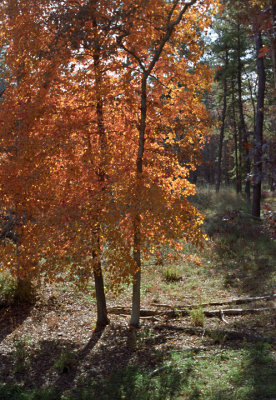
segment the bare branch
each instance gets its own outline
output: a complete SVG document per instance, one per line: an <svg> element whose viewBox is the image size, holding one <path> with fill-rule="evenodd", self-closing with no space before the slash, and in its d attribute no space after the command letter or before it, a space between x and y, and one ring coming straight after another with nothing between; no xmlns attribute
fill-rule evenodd
<svg viewBox="0 0 276 400"><path fill-rule="evenodd" d="M122 42L122 36L121 36L117 38L117 41L118 43L124 50L135 58L144 73L146 71L144 66L141 60L138 56L134 51L127 48L126 47ZM127 36L125 33L123 37Z"/></svg>
<svg viewBox="0 0 276 400"><path fill-rule="evenodd" d="M177 6L179 2L179 0L175 0L173 6L170 11L167 19L167 24L168 26L171 22L171 18L173 13Z"/></svg>

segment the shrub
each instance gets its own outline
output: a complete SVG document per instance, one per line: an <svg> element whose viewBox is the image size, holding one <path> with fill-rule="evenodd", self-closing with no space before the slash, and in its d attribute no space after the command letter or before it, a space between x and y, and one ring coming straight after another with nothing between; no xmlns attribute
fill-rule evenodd
<svg viewBox="0 0 276 400"><path fill-rule="evenodd" d="M204 327L205 321L205 316L202 307L199 307L194 309L189 312L190 317L194 326L197 326Z"/></svg>
<svg viewBox="0 0 276 400"><path fill-rule="evenodd" d="M17 280L13 278L7 274L2 274L0 277L0 303L4 305L8 305L16 303L18 304L25 303L29 303L29 304L33 303L36 297L36 289L33 283L29 281L23 280Z"/></svg>
<svg viewBox="0 0 276 400"><path fill-rule="evenodd" d="M63 351L59 357L54 363L54 367L61 373L67 373L72 369L76 362L76 360L75 356L72 352L68 351Z"/></svg>
<svg viewBox="0 0 276 400"><path fill-rule="evenodd" d="M163 275L166 282L177 282L181 280L182 276L175 268L172 268L168 267L163 271Z"/></svg>

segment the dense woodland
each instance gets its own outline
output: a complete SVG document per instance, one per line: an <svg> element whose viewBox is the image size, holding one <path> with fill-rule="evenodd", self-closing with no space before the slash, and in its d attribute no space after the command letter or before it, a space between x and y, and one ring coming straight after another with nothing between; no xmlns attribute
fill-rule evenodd
<svg viewBox="0 0 276 400"><path fill-rule="evenodd" d="M212 95L208 98L207 106L212 112L215 108L215 118L221 123L218 128L219 134L213 136L205 150L205 156L207 163L217 158L217 163L210 162L210 171L205 167L203 173L205 179L211 184L215 184L217 192L223 180L226 184L235 183L237 193L245 191L249 206L252 202L252 215L260 218L260 202L262 182L266 184L268 189L275 191L275 37L274 29L275 20L275 5L263 4L261 11L253 10L248 14L248 4L244 1L241 6L236 2L230 2L221 15L215 20L213 28L217 36L211 44L210 58L212 66L215 70L215 84L212 91Z"/></svg>
<svg viewBox="0 0 276 400"><path fill-rule="evenodd" d="M263 400L276 398L275 304L276 202L276 0L134 0L2 0L0 7L0 333L0 399L188 399ZM243 368L247 368L249 374L242 376Z"/></svg>

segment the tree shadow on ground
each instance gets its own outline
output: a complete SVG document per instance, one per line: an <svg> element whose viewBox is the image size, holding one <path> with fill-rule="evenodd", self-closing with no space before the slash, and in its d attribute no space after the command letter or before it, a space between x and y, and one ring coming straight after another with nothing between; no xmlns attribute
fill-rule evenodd
<svg viewBox="0 0 276 400"><path fill-rule="evenodd" d="M156 350L157 346L167 343L169 339L174 335L167 332L160 332L157 336L152 329L146 325L137 333L136 350L131 349L128 344L129 332L128 328L123 329L118 327L117 336L115 339L111 331L109 335L108 340L105 344L104 353L100 352L92 359L99 362L105 358L104 365L108 366L96 377L87 382L84 386L78 385L77 389L73 391L72 399L94 399L99 398L105 400L119 400L123 399L142 400L157 400L174 399L177 394L179 394L182 386L188 379L192 371L192 365L190 362L181 372L175 363L167 362L171 351Z"/></svg>
<svg viewBox="0 0 276 400"><path fill-rule="evenodd" d="M159 400L172 399L179 393L183 379L183 375L175 367L168 367L161 369L157 376L151 378L150 374L139 366L135 365L133 366L128 366L113 374L104 380L91 382L89 386L75 392L73 396L74 399L94 399L99 398L105 400L119 400L123 399L142 400ZM187 370L186 380L189 373Z"/></svg>
<svg viewBox="0 0 276 400"><path fill-rule="evenodd" d="M22 305L13 304L5 307L3 305L0 309L0 343L10 334L19 327L30 314L33 307L33 303L32 305L27 303Z"/></svg>
<svg viewBox="0 0 276 400"><path fill-rule="evenodd" d="M30 346L23 340L18 339L18 343L21 347L15 347L13 351L7 354L0 356L1 371L0 386L0 399L19 399L21 394L25 400L24 393L30 393L30 397L25 397L28 399L37 399L41 390L43 399L59 399L61 394L73 385L78 367L85 361L85 356L89 354L100 338L102 332L94 332L90 340L83 349L76 343L61 339L39 341L34 344L35 347ZM92 371L93 369L93 364L89 364Z"/></svg>
<svg viewBox="0 0 276 400"><path fill-rule="evenodd" d="M269 293L273 291L275 287L276 275L275 257L276 251L276 241L271 240L262 230L262 225L260 221L255 221L249 216L237 210L228 210L223 213L210 216L206 218L205 228L207 233L212 237L214 245L212 249L215 268L224 276L225 286L231 287L243 294L255 295Z"/></svg>
<svg viewBox="0 0 276 400"><path fill-rule="evenodd" d="M137 336L136 351L131 350L128 345L129 328L117 325L113 325L100 332L94 332L87 344L83 348L76 343L63 340L47 341L39 342L34 351L29 354L26 361L28 368L15 376L16 380L6 380L6 385L0 384L0 398L4 400L40 400L86 400L90 399L117 400L127 399L138 400L159 400L183 398L190 400L203 399L201 389L205 387L204 379L208 379L209 389L206 399L215 400L272 400L276 392L276 362L273 358L272 349L270 344L223 339L219 345L215 341L216 337L202 338L198 348L189 346L177 351L172 343L179 335L180 327L172 331L167 326L161 329L155 329L149 325L143 326ZM220 364L211 375L202 371L209 368L209 361L216 364L215 353L223 356L217 360ZM221 377L216 375L220 367L227 379L221 380ZM63 353L72 356L63 358ZM199 379L203 380L198 387L197 383ZM189 334L183 330L182 334ZM202 366L198 364L202 359ZM237 361L232 362L237 356Z"/></svg>
<svg viewBox="0 0 276 400"><path fill-rule="evenodd" d="M276 396L276 361L270 345L265 343L258 343L245 346L241 363L239 369L234 372L230 379L228 388L218 388L213 390L212 395L209 399L216 400L275 400Z"/></svg>
<svg viewBox="0 0 276 400"><path fill-rule="evenodd" d="M35 343L35 348L29 345L25 339L18 338L15 343L15 347L12 352L1 356L0 363L1 361L1 380L8 383L15 382L22 383L27 387L31 388L35 387L38 388L44 384L50 377L48 372L52 369L54 373L54 363L60 356L65 349L69 352L73 352L76 347L73 343L68 342L61 339L57 340L42 341Z"/></svg>
<svg viewBox="0 0 276 400"><path fill-rule="evenodd" d="M88 376L95 376L98 372L96 366L99 365L97 358L97 353L91 357L91 352L94 348L102 336L104 332L105 328L94 330L90 339L86 345L78 350L70 361L70 352L68 348L66 350L63 354L69 354L69 358L63 362L64 365L59 368L59 377L55 380L54 386L58 393L62 393L67 390L70 390L75 383L78 379L77 375L78 375L80 368L84 374L85 373L86 380Z"/></svg>
<svg viewBox="0 0 276 400"><path fill-rule="evenodd" d="M16 352L6 355L6 359L2 358L6 372L6 379L2 379L6 385L0 387L0 399L17 400L23 398L40 399L40 392L42 399L53 399L57 400L63 397L67 399L92 399L96 398L117 400L129 398L133 399L163 399L172 398L178 391L184 378L178 369L165 363L164 357L165 353L156 351L154 345L167 342L168 338L165 333L155 337L142 335L138 338L136 352L129 348L128 343L129 328L118 326L112 326L101 332L94 332L88 343L81 348L72 342L61 340L38 342L35 349L26 355L25 364L20 372L14 373L14 360L16 356ZM187 369L185 373L185 380L190 371ZM157 367L158 372L151 374ZM64 353L68 355L63 358ZM101 337L100 345L98 342Z"/></svg>

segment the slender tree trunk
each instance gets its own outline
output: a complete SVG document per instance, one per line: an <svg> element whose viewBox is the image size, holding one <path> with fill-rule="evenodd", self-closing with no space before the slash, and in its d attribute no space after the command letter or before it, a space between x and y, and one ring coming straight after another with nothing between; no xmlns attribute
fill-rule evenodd
<svg viewBox="0 0 276 400"><path fill-rule="evenodd" d="M276 0L271 0L272 14L272 41L271 45L272 51L273 71L274 75L274 90L276 94Z"/></svg>
<svg viewBox="0 0 276 400"><path fill-rule="evenodd" d="M130 326L135 327L139 327L140 311L140 297L141 275L141 216L139 210L136 210L136 214L134 217L134 248L133 255L137 270L134 276L133 290L132 299L132 312L130 322ZM149 74L145 70L142 77L141 90L141 105L139 141L138 153L136 163L137 188L136 201L140 197L141 193L140 193L142 181L143 162L145 135L147 112L147 79Z"/></svg>
<svg viewBox="0 0 276 400"><path fill-rule="evenodd" d="M130 326L135 327L135 328L139 326L140 310L140 297L141 275L141 265L140 236L140 217L138 214L134 222L134 248L133 255L137 270L134 276L133 288L132 299L132 311L130 323Z"/></svg>
<svg viewBox="0 0 276 400"><path fill-rule="evenodd" d="M250 79L248 79L248 86L250 93L250 97L252 106L253 114L253 126L257 125L256 124L256 109L255 100L253 95L253 91L252 84Z"/></svg>
<svg viewBox="0 0 276 400"><path fill-rule="evenodd" d="M222 155L223 145L224 135L225 125L225 121L227 106L227 79L225 75L224 82L223 103L223 107L221 120L221 124L219 140L218 159L217 169L217 173L216 192L218 193L220 188L221 180L221 169ZM228 61L228 52L226 49L226 58L225 65L227 69Z"/></svg>
<svg viewBox="0 0 276 400"><path fill-rule="evenodd" d="M225 140L224 143L224 169L225 181L225 185L229 185L230 183L228 169L229 171L229 164L228 147L228 140Z"/></svg>
<svg viewBox="0 0 276 400"><path fill-rule="evenodd" d="M93 27L95 32L94 37L94 46L93 59L95 79L95 83L94 87L96 95L96 106L97 126L97 130L100 140L100 144L101 160L98 172L98 177L101 188L101 205L105 201L106 181L106 175L105 171L106 163L106 158L107 142L104 121L103 101L102 92L102 73L100 63L100 46L97 34L97 23L94 16L93 23ZM92 254L94 259L94 268L93 272L95 284L97 307L97 328L101 328L110 323L107 315L107 311L105 293L103 276L101 264L101 248L100 244L101 226L101 218L100 213L98 213L99 219L99 227L95 233L95 249Z"/></svg>
<svg viewBox="0 0 276 400"><path fill-rule="evenodd" d="M237 26L238 36L238 44L237 49L238 59L237 72L238 94L238 99L240 119L239 128L241 132L242 139L245 150L245 166L247 177L250 173L250 164L248 144L246 124L245 123L243 107L242 96L242 74L241 51L241 47L240 26L239 22ZM248 205L250 203L250 183L248 179L246 179L245 190Z"/></svg>
<svg viewBox="0 0 276 400"><path fill-rule="evenodd" d="M276 113L276 0L271 0L272 14L272 41L271 45L272 51L273 68L274 78L274 99L273 110L275 115ZM276 185L276 180L275 163L274 166L272 164L272 168L270 180L270 185L271 191L275 191ZM271 153L270 159L272 160L276 156L272 154ZM275 123L274 125L274 133L275 131ZM274 173L273 170L273 166L274 168Z"/></svg>
<svg viewBox="0 0 276 400"><path fill-rule="evenodd" d="M241 193L242 189L241 174L239 159L239 155L238 136L238 132L236 119L235 100L235 87L233 77L232 80L232 113L234 138L235 152L235 164L236 184L236 191L237 193Z"/></svg>
<svg viewBox="0 0 276 400"><path fill-rule="evenodd" d="M95 267L94 265L93 273L94 277L96 294L97 308L97 316L96 329L100 329L104 327L109 324L109 320L107 316L106 297L105 299L104 283L101 265L100 259ZM94 260L96 256L94 254Z"/></svg>
<svg viewBox="0 0 276 400"><path fill-rule="evenodd" d="M191 183L196 185L198 176L198 169L197 169L193 171L190 171L189 179Z"/></svg>
<svg viewBox="0 0 276 400"><path fill-rule="evenodd" d="M185 13L197 0L192 0L188 3L184 3L175 20L173 13L177 5L177 1L173 4L168 16L166 28L164 30L164 35L155 51L147 68L145 66L143 62L135 52L126 48L122 42L122 40L125 36L125 34L118 38L117 40L125 51L133 57L139 65L142 70L140 108L139 142L136 163L136 200L140 199L143 180L142 174L143 170L143 162L147 112L147 80L160 57L164 48L164 47L169 40L175 27L180 23ZM133 226L134 224L134 246L133 255L137 270L134 276L132 303L132 312L130 322L131 327L136 328L139 326L140 312L140 297L141 275L141 215L139 210L137 207L134 217ZM135 337L135 328L132 333Z"/></svg>
<svg viewBox="0 0 276 400"><path fill-rule="evenodd" d="M263 47L262 38L260 27L254 24L254 31L256 47L257 65L258 87L257 103L256 124L254 134L254 168L253 189L252 212L252 216L260 218L261 189L262 179L262 156L263 134L264 108L265 87L266 75L265 76L264 58L260 56L260 51Z"/></svg>

